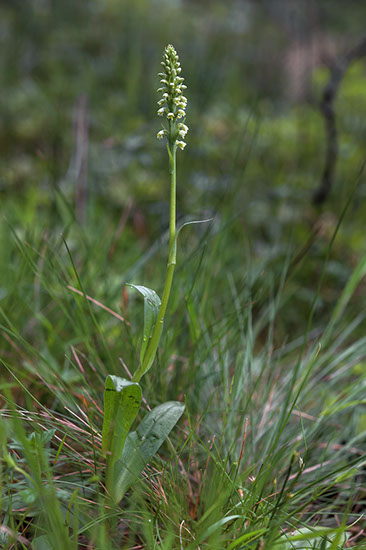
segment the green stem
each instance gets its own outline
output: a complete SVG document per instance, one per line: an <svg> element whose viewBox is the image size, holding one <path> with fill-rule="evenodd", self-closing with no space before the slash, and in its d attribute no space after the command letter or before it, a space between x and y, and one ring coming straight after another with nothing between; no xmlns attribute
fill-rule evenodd
<svg viewBox="0 0 366 550"><path fill-rule="evenodd" d="M156 320L152 335L143 360L133 377L133 382L139 382L142 377L151 367L154 361L162 333L165 315L170 295L176 262L176 252L177 248L176 239L176 153L177 147L174 143L170 148L168 145L169 163L169 170L171 178L170 195L170 215L169 238L169 252L166 278L161 303Z"/></svg>
<svg viewBox="0 0 366 550"><path fill-rule="evenodd" d="M176 154L177 146L173 144L171 153L169 146L168 145L169 163L169 170L171 178L170 201L170 214L169 237L169 260L171 260L171 254L174 255L174 261L176 261L176 195Z"/></svg>

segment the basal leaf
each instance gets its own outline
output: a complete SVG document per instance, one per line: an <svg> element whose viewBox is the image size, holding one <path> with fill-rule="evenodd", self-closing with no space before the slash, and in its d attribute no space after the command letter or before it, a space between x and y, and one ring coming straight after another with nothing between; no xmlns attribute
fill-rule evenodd
<svg viewBox="0 0 366 550"><path fill-rule="evenodd" d="M141 389L138 383L132 382L113 375L109 375L106 380L105 384L104 401L104 418L102 434L102 451L105 456L113 457L114 460L118 459L121 455L127 435L136 416L140 406L142 395Z"/></svg>
<svg viewBox="0 0 366 550"><path fill-rule="evenodd" d="M140 362L142 365L144 357L155 323L158 312L161 304L161 300L155 291L146 287L140 285L128 284L127 286L131 287L138 291L144 298L144 324L143 335L140 354Z"/></svg>
<svg viewBox="0 0 366 550"><path fill-rule="evenodd" d="M52 544L51 546L50 540L47 535L42 535L33 540L32 544L32 548L35 550L51 550L52 548Z"/></svg>
<svg viewBox="0 0 366 550"><path fill-rule="evenodd" d="M284 534L278 541L274 543L275 548L279 550L284 546L286 549L291 550L296 548L310 550L314 547L314 540L318 548L318 545L325 549L329 549L333 548L333 543L332 543L337 535L341 537L339 543L344 544L347 542L348 536L347 532L341 532L339 527L335 529L327 527L316 526L310 529L305 527L296 530L295 534Z"/></svg>
<svg viewBox="0 0 366 550"><path fill-rule="evenodd" d="M121 458L115 463L115 497L117 502L119 502L128 489L138 478L143 470L151 459L156 453L184 412L185 407L182 403L176 402L168 402L154 408L143 420L135 432L130 433L126 441Z"/></svg>

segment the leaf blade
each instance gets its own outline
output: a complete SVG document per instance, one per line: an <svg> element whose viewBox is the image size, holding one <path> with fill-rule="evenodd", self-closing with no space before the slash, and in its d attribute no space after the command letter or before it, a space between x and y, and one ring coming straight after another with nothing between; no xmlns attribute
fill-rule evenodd
<svg viewBox="0 0 366 550"><path fill-rule="evenodd" d="M142 397L142 392L139 384L113 375L108 375L105 382L104 403L104 417L102 433L102 453L106 456L111 456L115 461L120 457L128 434L139 409Z"/></svg>
<svg viewBox="0 0 366 550"><path fill-rule="evenodd" d="M115 463L115 492L116 498L120 501L130 486L139 476L150 460L156 453L182 415L185 408L184 404L177 402L167 402L156 407L144 418L135 432L129 434L121 458Z"/></svg>
<svg viewBox="0 0 366 550"><path fill-rule="evenodd" d="M144 298L144 323L143 336L140 353L140 363L142 365L145 354L155 323L161 303L161 299L155 291L147 287L140 285L136 285L128 283L127 285L133 288L139 292Z"/></svg>

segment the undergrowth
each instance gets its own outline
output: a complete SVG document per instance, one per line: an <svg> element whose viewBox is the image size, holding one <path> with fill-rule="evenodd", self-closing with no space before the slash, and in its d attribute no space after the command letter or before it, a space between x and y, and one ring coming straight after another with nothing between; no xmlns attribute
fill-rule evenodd
<svg viewBox="0 0 366 550"><path fill-rule="evenodd" d="M350 301L365 272L366 258L362 258L336 302L327 323L318 322L318 303L325 283L314 293L307 317L313 319L302 335L289 334L280 341L277 325L298 297L294 278L288 270L293 254L290 247L278 277L266 256L257 258L248 247L243 254L245 234L232 246L232 231L236 221L222 217L208 227L200 226L185 240L166 319L166 333L155 368L146 374L143 407L138 420L163 400L178 399L186 404L186 412L177 429L119 505L112 505L105 495L101 437L104 377L109 373L132 376L138 354L142 311L129 291L112 300L104 277L108 275L117 297L120 262L116 255L106 260L109 243L90 225L90 232L72 226L64 239L53 228L43 239L38 228L22 227L20 219L4 224L9 236L6 246L7 262L3 265L1 312L2 354L1 392L3 397L1 430L2 540L3 548L26 548L30 540L35 548L65 548L239 548L333 548L362 547L364 496L364 436L365 336L355 337L365 320L362 310L352 318L348 313ZM134 270L136 280L159 279L159 248L152 243L150 261L129 263L135 244L130 228L120 238L127 250L125 270ZM232 253L233 271L226 269L229 246ZM43 223L51 228L52 221L43 213Z"/></svg>

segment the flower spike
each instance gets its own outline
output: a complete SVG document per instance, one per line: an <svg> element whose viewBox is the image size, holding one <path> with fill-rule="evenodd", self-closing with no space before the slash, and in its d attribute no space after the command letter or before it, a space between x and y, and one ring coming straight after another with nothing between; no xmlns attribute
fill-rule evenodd
<svg viewBox="0 0 366 550"><path fill-rule="evenodd" d="M183 84L184 78L180 76L181 70L179 59L175 49L172 45L168 45L164 51L162 65L164 72L159 73L160 81L163 86L158 89L158 93L162 93L162 97L158 102L159 109L157 112L158 116L165 117L168 123L168 129L164 128L157 135L158 139L167 138L170 147L177 147L184 149L186 144L179 138L185 138L189 127L182 123L181 119L185 120L187 103L187 98L183 96L183 92L187 87Z"/></svg>

